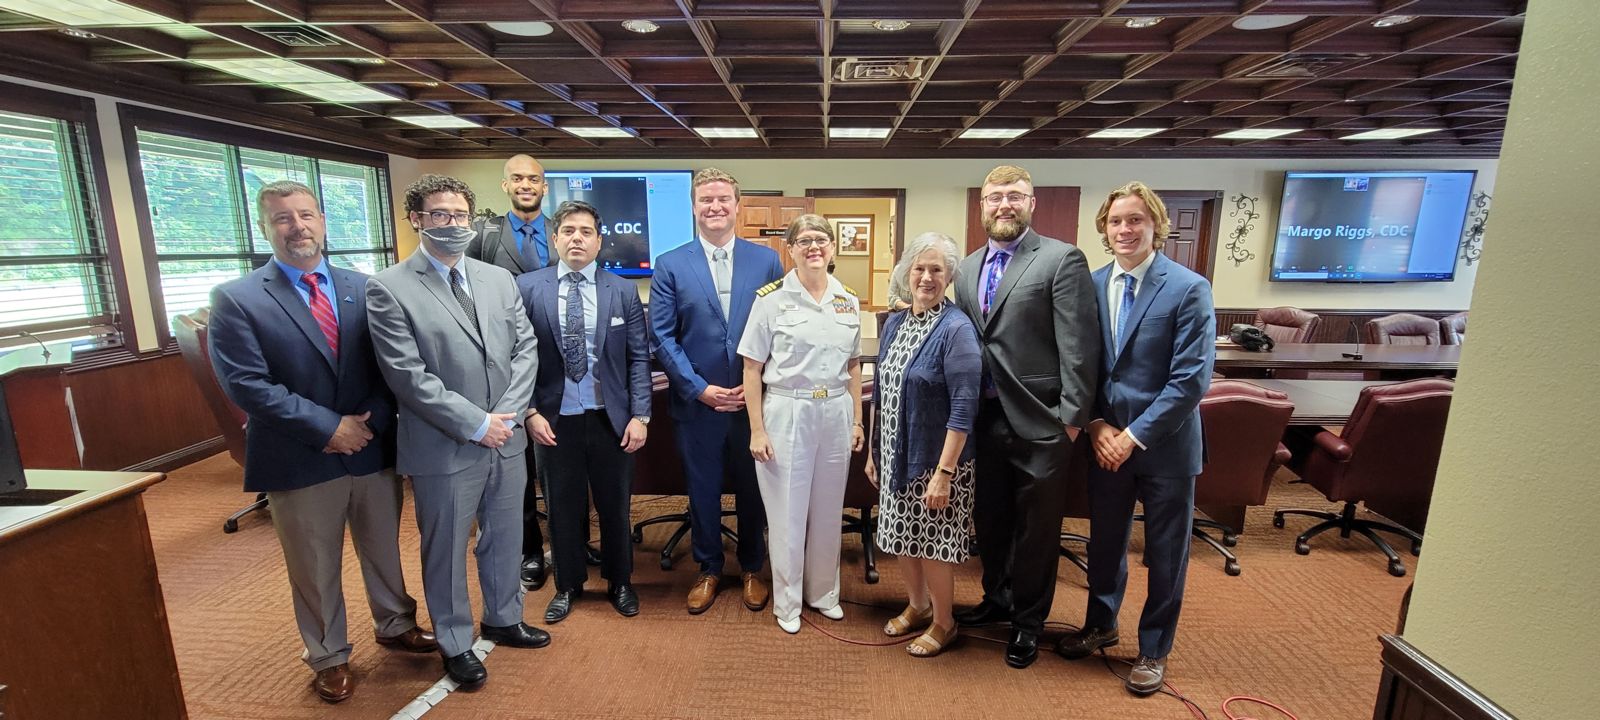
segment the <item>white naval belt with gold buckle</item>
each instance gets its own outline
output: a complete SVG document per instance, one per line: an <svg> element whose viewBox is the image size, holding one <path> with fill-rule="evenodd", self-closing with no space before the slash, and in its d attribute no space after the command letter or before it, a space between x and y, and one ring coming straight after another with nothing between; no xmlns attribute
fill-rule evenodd
<svg viewBox="0 0 1600 720"><path fill-rule="evenodd" d="M765 390L772 394L785 397L805 399L823 399L847 394L847 388L843 386L831 387L818 386L810 389L795 389L773 386L769 386Z"/></svg>

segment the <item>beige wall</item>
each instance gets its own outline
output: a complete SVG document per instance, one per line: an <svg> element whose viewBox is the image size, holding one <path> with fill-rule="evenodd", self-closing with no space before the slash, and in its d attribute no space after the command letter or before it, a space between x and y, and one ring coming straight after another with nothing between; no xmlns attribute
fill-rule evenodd
<svg viewBox="0 0 1600 720"><path fill-rule="evenodd" d="M1488 233L1522 234L1527 252L1494 253L1479 274L1472 317L1410 611L1405 639L1518 717L1528 719L1594 718L1600 705L1600 685L1592 678L1600 642L1600 565L1593 554L1600 532L1600 488L1595 469L1594 439L1599 433L1600 344L1593 329L1594 276L1600 253L1582 214L1600 183L1600 145L1593 128L1594 99L1600 94L1600 19L1589 0L1539 0L1525 27L1503 153L1501 178Z"/></svg>
<svg viewBox="0 0 1600 720"><path fill-rule="evenodd" d="M835 276L843 283L856 291L864 304L872 304L872 297L886 296L886 281L879 283L885 286L881 291L873 285L874 262L880 271L893 265L893 240L894 200L885 198L818 198L815 203L815 213L823 215L865 217L873 217L873 228L869 246L869 255L840 255L836 257Z"/></svg>

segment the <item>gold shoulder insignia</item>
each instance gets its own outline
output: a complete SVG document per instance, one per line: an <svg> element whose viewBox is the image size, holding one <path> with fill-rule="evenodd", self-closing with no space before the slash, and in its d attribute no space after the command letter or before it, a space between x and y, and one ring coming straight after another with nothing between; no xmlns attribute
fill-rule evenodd
<svg viewBox="0 0 1600 720"><path fill-rule="evenodd" d="M764 297L782 286L783 281L781 280L774 281L758 289L756 293L759 297Z"/></svg>
<svg viewBox="0 0 1600 720"><path fill-rule="evenodd" d="M860 298L859 293L849 286L841 284L841 285L846 292L851 295Z"/></svg>

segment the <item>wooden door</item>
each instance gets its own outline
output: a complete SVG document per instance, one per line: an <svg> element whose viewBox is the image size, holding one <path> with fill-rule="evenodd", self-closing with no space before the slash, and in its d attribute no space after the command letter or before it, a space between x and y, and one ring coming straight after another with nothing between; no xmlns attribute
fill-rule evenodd
<svg viewBox="0 0 1600 720"><path fill-rule="evenodd" d="M738 222L738 234L741 238L767 246L777 251L783 263L785 272L793 266L782 240L790 223L800 215L813 212L815 199L808 197L772 196L745 196L741 198Z"/></svg>
<svg viewBox="0 0 1600 720"><path fill-rule="evenodd" d="M1080 188L1063 186L1034 187L1036 203L1032 221L1032 228L1041 235L1078 245ZM987 242L987 233L982 226L982 206L978 188L968 188L967 196L968 200L966 247L968 253L974 252Z"/></svg>
<svg viewBox="0 0 1600 720"><path fill-rule="evenodd" d="M1162 252L1176 262L1209 279L1211 275L1222 193L1218 191L1157 191L1167 208L1171 224L1171 229Z"/></svg>

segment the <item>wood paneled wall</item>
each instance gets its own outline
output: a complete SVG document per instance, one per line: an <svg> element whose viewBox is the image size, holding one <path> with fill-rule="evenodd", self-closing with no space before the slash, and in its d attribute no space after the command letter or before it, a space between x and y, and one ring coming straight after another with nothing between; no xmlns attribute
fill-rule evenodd
<svg viewBox="0 0 1600 720"><path fill-rule="evenodd" d="M1302 308L1307 311L1322 317L1317 330L1311 341L1315 343L1352 343L1357 341L1366 321L1398 313L1409 313L1439 319L1461 311L1457 310L1425 310L1391 309L1362 310ZM1232 325L1238 323L1253 324L1257 308L1217 308L1215 312L1219 335L1226 335Z"/></svg>

